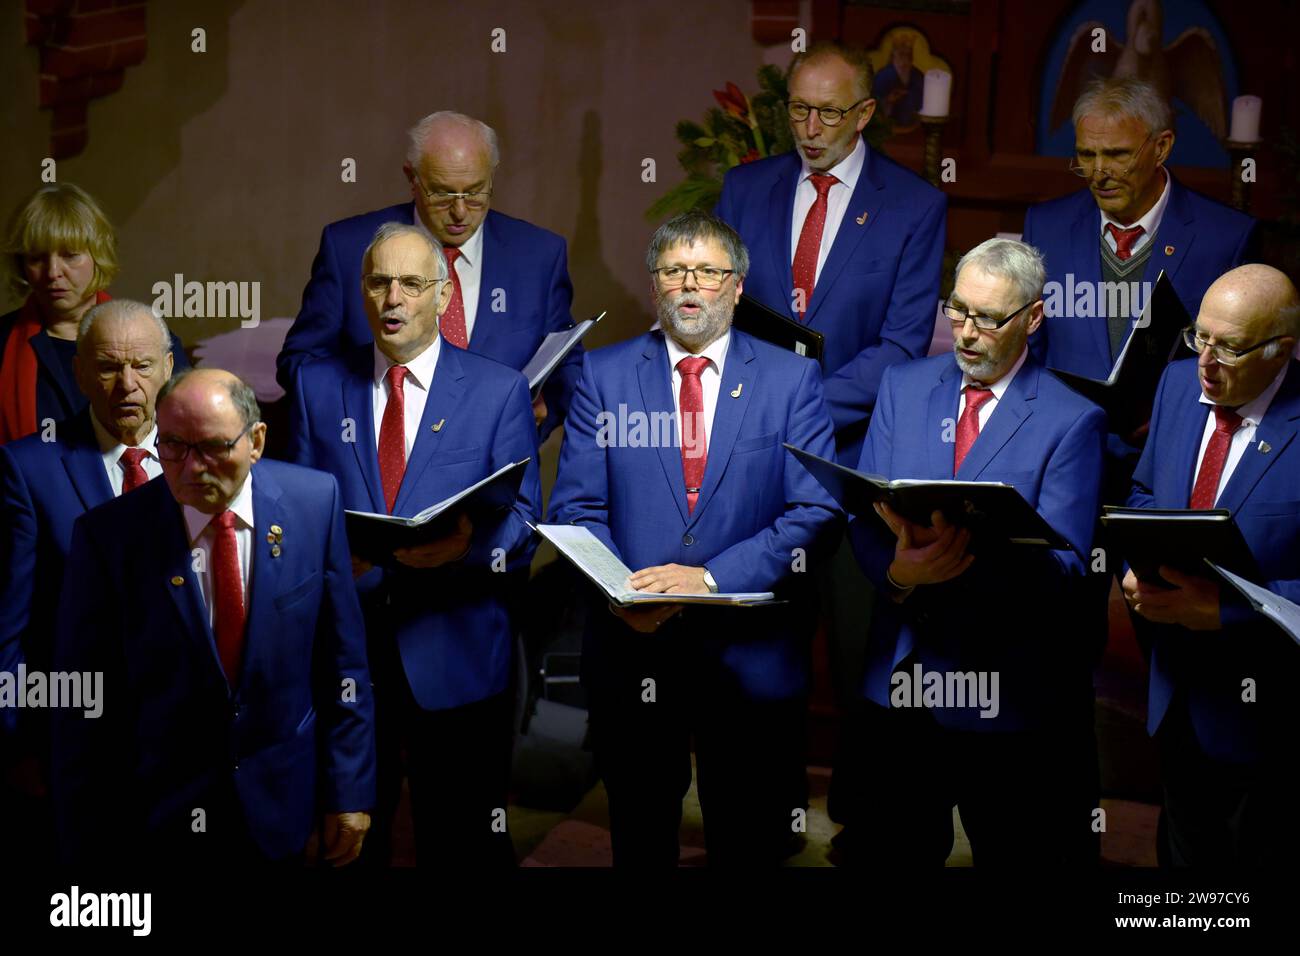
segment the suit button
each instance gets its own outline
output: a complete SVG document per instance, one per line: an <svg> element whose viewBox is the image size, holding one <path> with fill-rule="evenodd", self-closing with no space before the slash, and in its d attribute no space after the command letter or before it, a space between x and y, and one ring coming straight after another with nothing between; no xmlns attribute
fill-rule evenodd
<svg viewBox="0 0 1300 956"><path fill-rule="evenodd" d="M695 540L691 534L685 534L682 540L683 545L688 546L692 546Z"/></svg>

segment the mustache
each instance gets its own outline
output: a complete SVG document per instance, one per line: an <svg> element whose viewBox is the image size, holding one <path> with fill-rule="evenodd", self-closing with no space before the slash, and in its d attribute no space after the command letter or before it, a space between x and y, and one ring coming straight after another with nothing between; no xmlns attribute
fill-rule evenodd
<svg viewBox="0 0 1300 956"><path fill-rule="evenodd" d="M400 306L384 310L380 315L381 320L395 319L403 321L408 321L408 315L405 306Z"/></svg>

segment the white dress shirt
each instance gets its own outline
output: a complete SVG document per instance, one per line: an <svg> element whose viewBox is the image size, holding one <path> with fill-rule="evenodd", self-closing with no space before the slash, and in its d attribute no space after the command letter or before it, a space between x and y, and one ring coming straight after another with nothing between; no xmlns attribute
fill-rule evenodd
<svg viewBox="0 0 1300 956"><path fill-rule="evenodd" d="M711 428L716 410L725 360L731 335L729 330L697 355L710 361L700 374L703 396L703 423L706 453L711 441ZM685 434L681 424L680 395L682 376L676 366L681 359L692 356L670 337L665 335L672 382L672 393L679 437Z"/></svg>
<svg viewBox="0 0 1300 956"><path fill-rule="evenodd" d="M403 386L405 455L408 459L419 430L434 372L440 352L441 336L437 336L426 350L405 365L408 370ZM374 350L374 376L372 384L372 404L375 440L377 449L384 414L389 397L388 370L395 364L375 345Z"/></svg>
<svg viewBox="0 0 1300 956"><path fill-rule="evenodd" d="M127 447L109 433L91 411L90 416L94 432L97 439L103 462L114 497L121 496L125 477L124 464L121 459ZM156 424L139 446L149 454L140 463L149 481L162 474L161 464L157 454L157 441L158 431Z"/></svg>
<svg viewBox="0 0 1300 956"><path fill-rule="evenodd" d="M839 179L827 192L827 214L822 233L814 282L819 277L844 217L865 162L866 152L865 142L860 135L852 152L827 172ZM815 172L803 158L800 180L795 193L791 230L790 261L793 264L804 222L816 199L817 192L809 177Z"/></svg>
<svg viewBox="0 0 1300 956"><path fill-rule="evenodd" d="M216 530L210 523L215 515L204 513L184 504L182 510L192 549L202 552L197 576L208 613L209 626L214 625L213 587L212 574L214 541ZM248 610L254 521L252 487L253 475L252 470L228 507L239 519L235 528L245 614Z"/></svg>
<svg viewBox="0 0 1300 956"><path fill-rule="evenodd" d="M1282 383L1289 365L1285 365L1271 384L1255 399L1235 409L1244 421L1232 437L1215 495L1216 501L1230 479L1233 472L1250 446L1254 444L1256 430ZM1199 475L1201 464L1210 440L1215 430L1217 419L1211 408L1207 408L1205 425L1196 461L1194 475ZM1198 401L1207 406L1215 405L1202 392Z"/></svg>
<svg viewBox="0 0 1300 956"><path fill-rule="evenodd" d="M1107 228L1107 224L1113 224L1119 229L1123 230L1142 225L1144 230L1131 246L1131 254L1135 254L1156 234L1168 203L1171 186L1171 177L1161 166L1160 171L1165 177L1165 185L1160 197L1147 213L1129 226L1125 226L1110 217L1103 211L1101 215L1102 221L1101 227L1104 240L1112 251L1118 251L1118 242Z"/></svg>
<svg viewBox="0 0 1300 956"><path fill-rule="evenodd" d="M962 380L962 390L959 394L959 400L958 421L965 410L967 396L964 389L968 385L976 384L980 387L990 389L993 394L978 409L979 430L982 432L990 416L1012 381L1026 360L1028 352L1027 346L1022 352L1012 368L997 381L989 385L978 384L967 374L963 371Z"/></svg>
<svg viewBox="0 0 1300 956"><path fill-rule="evenodd" d="M471 341L474 329L481 286L483 250L483 226L481 223L468 240L459 247L460 253L454 265L461 287L465 316L466 342Z"/></svg>

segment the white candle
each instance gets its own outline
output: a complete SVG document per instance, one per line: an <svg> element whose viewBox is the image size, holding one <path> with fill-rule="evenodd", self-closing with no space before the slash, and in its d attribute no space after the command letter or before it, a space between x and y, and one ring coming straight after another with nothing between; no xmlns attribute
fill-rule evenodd
<svg viewBox="0 0 1300 956"><path fill-rule="evenodd" d="M1259 141L1259 129L1262 100L1259 96L1244 95L1234 98L1232 106L1231 129L1228 139L1233 142L1254 143Z"/></svg>
<svg viewBox="0 0 1300 956"><path fill-rule="evenodd" d="M952 77L950 73L936 69L927 70L924 76L924 86L923 101L920 114L929 117L948 117L950 100Z"/></svg>

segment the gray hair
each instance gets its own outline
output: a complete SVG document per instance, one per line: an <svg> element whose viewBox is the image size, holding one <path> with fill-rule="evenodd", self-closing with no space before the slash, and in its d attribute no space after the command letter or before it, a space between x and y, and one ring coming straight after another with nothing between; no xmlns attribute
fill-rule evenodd
<svg viewBox="0 0 1300 956"><path fill-rule="evenodd" d="M959 278L964 267L971 265L990 275L1011 279L1017 290L1019 302L1032 302L1041 297L1046 278L1043 256L1035 247L1019 241L1003 238L991 238L979 244L961 257L956 266L954 282Z"/></svg>
<svg viewBox="0 0 1300 956"><path fill-rule="evenodd" d="M438 111L423 117L408 132L410 143L406 159L410 166L416 167L425 151L426 142L433 128L440 124L450 122L478 132L489 152L491 169L495 170L499 164L499 151L497 134L490 126L467 115L452 111Z"/></svg>
<svg viewBox="0 0 1300 956"><path fill-rule="evenodd" d="M243 379L231 372L227 372L227 377L224 382L233 405L240 416L242 426L247 427L262 420L261 410L254 391ZM188 368L177 373L164 384L157 395L156 406L160 408L166 398L178 388L191 375L199 371L215 371L211 369L202 370L194 368Z"/></svg>
<svg viewBox="0 0 1300 956"><path fill-rule="evenodd" d="M450 274L446 258L441 246L424 226L395 222L388 222L381 225L376 231L373 238L364 251L362 262L368 268L372 260L373 250L386 241L403 236L414 235L422 240L435 260L437 275L430 277L439 280L446 280Z"/></svg>
<svg viewBox="0 0 1300 956"><path fill-rule="evenodd" d="M1278 309L1274 315L1268 337L1276 337L1287 336L1300 339L1300 302L1292 301ZM1266 360L1276 358L1282 347L1281 343L1275 341L1264 347L1263 356Z"/></svg>
<svg viewBox="0 0 1300 956"><path fill-rule="evenodd" d="M1152 83L1133 77L1094 78L1086 87L1075 103L1071 120L1076 127L1082 118L1090 114L1131 117L1143 123L1153 135L1173 128L1173 114L1168 102Z"/></svg>
<svg viewBox="0 0 1300 956"><path fill-rule="evenodd" d="M679 244L689 244L699 241L716 240L726 249L738 282L748 274L749 256L743 241L733 228L720 218L702 210L692 210L676 216L662 224L652 236L646 255L647 269L652 272L658 267L660 257L665 250Z"/></svg>
<svg viewBox="0 0 1300 956"><path fill-rule="evenodd" d="M147 315L154 320L158 329L162 354L165 355L172 352L171 332L164 318L149 306L138 301L121 298L117 298L96 304L84 314L78 325L76 340L79 353L83 343L97 322L106 319L116 319L125 320L141 313Z"/></svg>
<svg viewBox="0 0 1300 956"><path fill-rule="evenodd" d="M786 74L787 87L792 80L797 70L806 64L821 62L830 59L839 59L854 70L854 80L855 94L859 99L865 99L871 96L874 77L873 70L868 52L860 47L850 46L833 40L822 40L813 43L806 51L796 54L792 60Z"/></svg>

